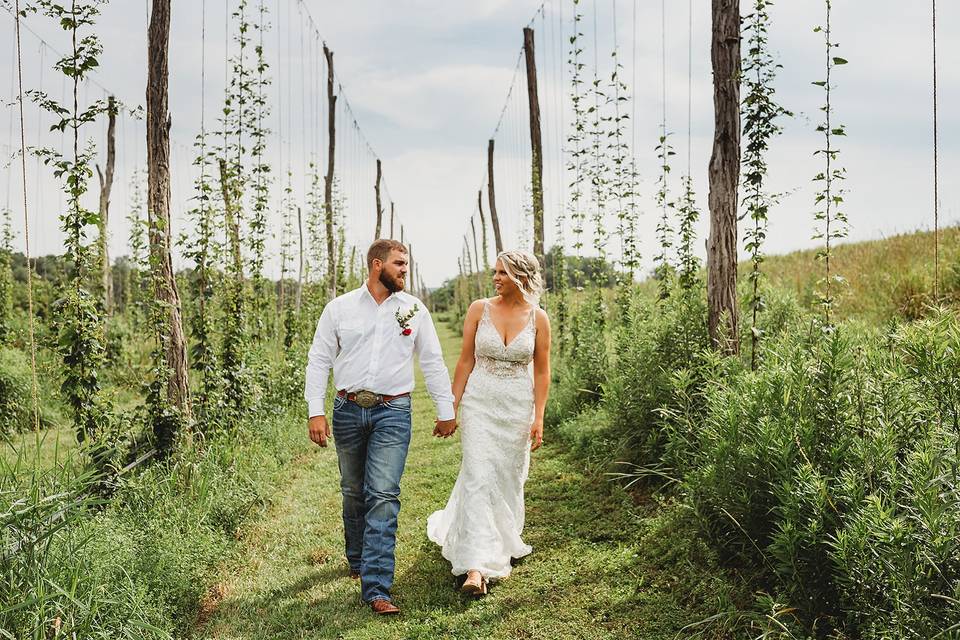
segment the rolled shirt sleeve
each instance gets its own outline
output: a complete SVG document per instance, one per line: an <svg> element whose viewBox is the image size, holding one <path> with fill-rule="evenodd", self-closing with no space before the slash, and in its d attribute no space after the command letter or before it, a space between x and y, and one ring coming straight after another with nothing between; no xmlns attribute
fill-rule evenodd
<svg viewBox="0 0 960 640"><path fill-rule="evenodd" d="M439 420L451 420L455 418L452 389L448 370L443 358L439 339L429 311L424 309L414 346L423 372L427 389L436 406Z"/></svg>
<svg viewBox="0 0 960 640"><path fill-rule="evenodd" d="M325 415L325 399L329 375L338 351L338 342L336 334L336 322L334 305L332 300L325 307L318 322L313 341L308 356L305 377L305 386L304 397L308 404L308 417Z"/></svg>

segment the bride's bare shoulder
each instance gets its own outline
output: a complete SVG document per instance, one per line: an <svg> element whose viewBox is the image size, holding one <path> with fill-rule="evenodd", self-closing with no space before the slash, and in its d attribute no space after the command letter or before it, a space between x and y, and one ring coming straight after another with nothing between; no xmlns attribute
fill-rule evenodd
<svg viewBox="0 0 960 640"><path fill-rule="evenodd" d="M535 314L535 322L537 326L538 330L548 329L550 325L549 317L546 311L542 308L537 307Z"/></svg>
<svg viewBox="0 0 960 640"><path fill-rule="evenodd" d="M469 317L479 317L482 313L484 307L487 301L487 300L482 298L473 301L468 308L467 315Z"/></svg>

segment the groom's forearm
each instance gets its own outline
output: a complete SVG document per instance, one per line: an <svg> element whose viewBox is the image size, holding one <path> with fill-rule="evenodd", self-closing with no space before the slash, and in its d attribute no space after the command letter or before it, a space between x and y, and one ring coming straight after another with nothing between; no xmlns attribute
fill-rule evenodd
<svg viewBox="0 0 960 640"><path fill-rule="evenodd" d="M314 362L308 362L305 378L305 386L304 397L308 405L308 418L325 415L325 408L326 390L329 379L329 366L325 367Z"/></svg>
<svg viewBox="0 0 960 640"><path fill-rule="evenodd" d="M310 349L308 353L305 374L304 397L308 404L308 418L325 414L325 400L329 376L336 350L337 342L332 307L328 304L324 309L318 322Z"/></svg>
<svg viewBox="0 0 960 640"><path fill-rule="evenodd" d="M415 348L425 380L428 392L435 403L439 420L445 421L454 419L454 400L451 388L449 373L444 361L438 336L429 314L425 311L425 317L421 324L421 328L416 337Z"/></svg>
<svg viewBox="0 0 960 640"><path fill-rule="evenodd" d="M451 420L455 418L454 407L454 396L451 390L449 374L441 359L439 367L436 363L425 361L421 355L420 365L423 372L427 389L436 407L438 419L442 421Z"/></svg>

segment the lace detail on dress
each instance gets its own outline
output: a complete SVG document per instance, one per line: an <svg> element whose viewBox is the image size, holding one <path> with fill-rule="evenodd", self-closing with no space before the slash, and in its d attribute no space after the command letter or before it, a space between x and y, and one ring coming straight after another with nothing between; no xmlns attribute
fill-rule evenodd
<svg viewBox="0 0 960 640"><path fill-rule="evenodd" d="M475 368L498 377L513 377L526 374L533 357L536 330L535 319L536 309L532 309L527 323L518 335L505 345L501 336L495 327L489 313L490 302L485 300L483 313L475 337Z"/></svg>
<svg viewBox="0 0 960 640"><path fill-rule="evenodd" d="M527 375L527 365L523 363L497 359L485 356L476 356L475 365L475 371L478 369L494 376L503 378L521 376Z"/></svg>

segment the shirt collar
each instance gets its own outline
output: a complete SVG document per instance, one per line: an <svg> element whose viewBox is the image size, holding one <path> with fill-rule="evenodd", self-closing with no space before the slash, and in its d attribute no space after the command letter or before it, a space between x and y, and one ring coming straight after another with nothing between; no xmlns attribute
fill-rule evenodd
<svg viewBox="0 0 960 640"><path fill-rule="evenodd" d="M358 289L359 295L366 298L375 305L377 305L377 303L369 289L365 281ZM399 301L400 299L399 294L402 292L393 292L384 300L383 304L393 301Z"/></svg>

